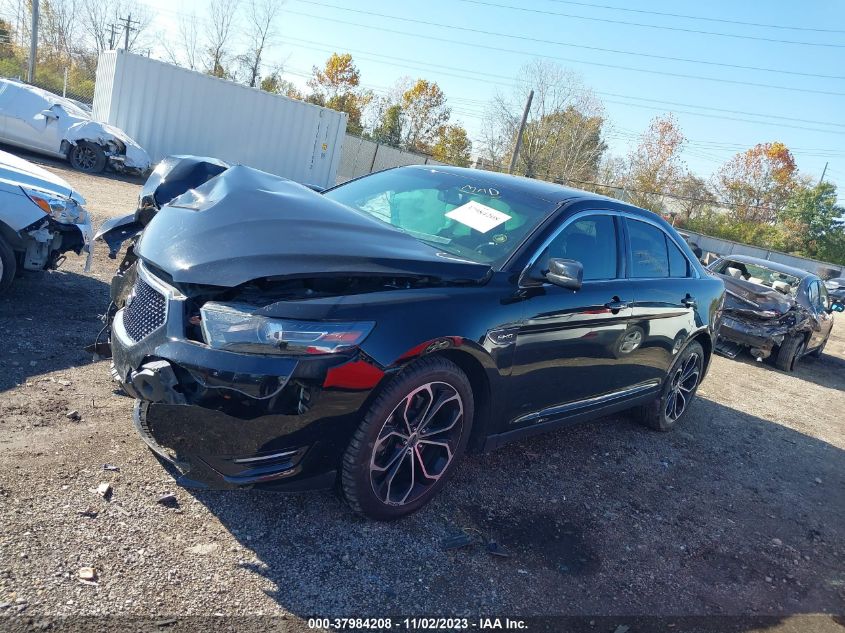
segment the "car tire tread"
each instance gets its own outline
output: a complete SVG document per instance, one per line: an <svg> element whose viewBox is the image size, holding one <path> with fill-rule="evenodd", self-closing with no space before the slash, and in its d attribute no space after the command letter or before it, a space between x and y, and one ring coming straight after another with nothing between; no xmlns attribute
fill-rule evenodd
<svg viewBox="0 0 845 633"><path fill-rule="evenodd" d="M799 360L798 356L800 349L804 342L804 337L800 335L794 335L784 341L779 348L775 361L776 367L782 371L793 372L795 369Z"/></svg>
<svg viewBox="0 0 845 633"><path fill-rule="evenodd" d="M660 391L659 396L649 403L637 407L632 411L636 420L645 426L655 431L666 432L675 428L680 420L685 416L689 409L689 404L682 414L674 421L669 421L665 414L665 404L664 400L669 390L670 383L676 368L692 353L698 353L702 361L702 374L704 370L704 349L697 341L692 341L677 355L668 372ZM693 390L690 399L690 405L694 400L701 378Z"/></svg>
<svg viewBox="0 0 845 633"><path fill-rule="evenodd" d="M2 237L0 237L0 259L2 259L2 274L0 274L0 294L4 293L12 283L17 273L17 264L14 252Z"/></svg>
<svg viewBox="0 0 845 633"><path fill-rule="evenodd" d="M463 371L454 363L444 357L432 356L419 359L401 371L374 400L352 437L343 455L341 469L340 485L343 496L354 513L379 520L394 520L416 511L432 498L448 478L465 449L470 434L474 409L470 383ZM447 377L458 384L452 385L464 392L464 429L458 449L441 481L434 485L432 494L427 493L420 499L405 506L398 506L394 509L384 505L373 507L372 501L365 498L366 489L362 489L361 472L362 460L369 464L371 447L370 438L376 426L379 432L386 417L401 398L418 383L427 378L438 375Z"/></svg>

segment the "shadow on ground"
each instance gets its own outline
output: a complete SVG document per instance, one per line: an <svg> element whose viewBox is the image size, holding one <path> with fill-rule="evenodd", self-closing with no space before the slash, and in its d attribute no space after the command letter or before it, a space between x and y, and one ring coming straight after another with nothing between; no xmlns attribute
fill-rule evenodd
<svg viewBox="0 0 845 633"><path fill-rule="evenodd" d="M109 285L90 276L60 271L28 272L15 279L10 289L0 297L0 392L23 382L29 377L63 369L70 369L91 361L91 355L83 351L84 347L92 342L103 325L97 316L107 309L109 298Z"/></svg>
<svg viewBox="0 0 845 633"><path fill-rule="evenodd" d="M843 612L845 593L845 451L766 420L702 399L697 402L680 430L656 435L619 416L515 444L489 455L466 458L443 493L418 514L391 525L354 518L335 494L323 493L289 497L257 492L194 493L261 562L251 569L273 582L272 597L284 608L301 616L474 614L645 614L772 615ZM479 537L477 543L459 550L444 550L441 540L463 529ZM494 541L508 556L494 556L485 546Z"/></svg>

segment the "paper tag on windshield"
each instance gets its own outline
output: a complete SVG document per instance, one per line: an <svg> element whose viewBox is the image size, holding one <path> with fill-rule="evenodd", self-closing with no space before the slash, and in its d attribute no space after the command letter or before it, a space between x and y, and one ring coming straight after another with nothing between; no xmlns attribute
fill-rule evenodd
<svg viewBox="0 0 845 633"><path fill-rule="evenodd" d="M471 201L444 214L449 218L461 223L481 233L485 233L511 219L511 216L475 201Z"/></svg>

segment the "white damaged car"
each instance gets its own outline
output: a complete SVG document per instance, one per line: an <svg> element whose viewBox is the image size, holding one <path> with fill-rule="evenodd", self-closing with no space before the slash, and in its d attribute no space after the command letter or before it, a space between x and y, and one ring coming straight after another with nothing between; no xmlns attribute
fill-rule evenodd
<svg viewBox="0 0 845 633"><path fill-rule="evenodd" d="M19 270L44 270L58 267L64 259L64 253L72 251L78 254L87 253L86 273L90 266L93 233L84 198L63 179L40 167L9 153L0 151L0 296L8 289Z"/></svg>
<svg viewBox="0 0 845 633"><path fill-rule="evenodd" d="M72 101L41 89L11 79L0 79L0 142L68 160L75 169L86 172L98 173L108 166L119 172L144 173L150 169L151 161L146 151L120 129L92 120L91 115Z"/></svg>

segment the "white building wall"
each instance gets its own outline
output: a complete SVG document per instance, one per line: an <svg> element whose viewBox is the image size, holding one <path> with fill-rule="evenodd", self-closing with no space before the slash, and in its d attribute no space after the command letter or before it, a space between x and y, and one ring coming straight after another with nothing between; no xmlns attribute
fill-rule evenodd
<svg viewBox="0 0 845 633"><path fill-rule="evenodd" d="M101 53L98 63L93 110L94 118L121 128L147 150L154 162L173 154L191 154L215 157L230 163L240 163L303 183L327 187L335 184L345 133L347 114L277 95L163 62L117 50Z"/></svg>

